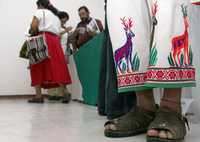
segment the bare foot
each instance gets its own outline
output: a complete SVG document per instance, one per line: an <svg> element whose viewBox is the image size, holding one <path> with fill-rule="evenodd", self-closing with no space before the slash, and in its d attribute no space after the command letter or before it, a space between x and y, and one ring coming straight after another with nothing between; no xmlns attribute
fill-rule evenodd
<svg viewBox="0 0 200 142"><path fill-rule="evenodd" d="M109 124L105 126L105 130L111 130L116 131L117 129L115 125L113 124Z"/></svg>
<svg viewBox="0 0 200 142"><path fill-rule="evenodd" d="M172 139L173 138L172 134L168 131L162 130L157 130L151 129L153 130L149 130L147 133L148 136L153 137L158 137L162 139Z"/></svg>

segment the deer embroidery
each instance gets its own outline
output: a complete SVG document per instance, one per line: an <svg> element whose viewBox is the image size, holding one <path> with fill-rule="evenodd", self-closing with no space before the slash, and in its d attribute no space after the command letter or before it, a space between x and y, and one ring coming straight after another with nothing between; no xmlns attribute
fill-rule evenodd
<svg viewBox="0 0 200 142"><path fill-rule="evenodd" d="M123 27L124 25L124 29L126 36L126 43L120 48L115 51L114 56L116 64L117 71L119 69L122 74L121 62L122 64L123 59L125 59L127 67L127 72L130 73L131 71L130 64L131 66L132 54L132 47L133 45L132 40L134 36L135 38L135 34L134 34L131 29L133 26L133 22L130 17L128 20L125 17L121 19L122 23Z"/></svg>
<svg viewBox="0 0 200 142"><path fill-rule="evenodd" d="M181 5L184 21L184 28L185 26L184 33L182 35L174 37L172 40L172 57L174 62L176 66L180 66L181 64L180 57L181 53L185 53L183 54L184 58L184 65L188 65L189 63L189 37L188 35L189 23L187 11L187 6Z"/></svg>

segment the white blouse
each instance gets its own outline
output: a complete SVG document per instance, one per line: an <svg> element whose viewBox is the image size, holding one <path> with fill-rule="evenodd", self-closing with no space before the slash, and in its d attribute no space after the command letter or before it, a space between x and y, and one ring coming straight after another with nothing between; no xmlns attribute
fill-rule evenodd
<svg viewBox="0 0 200 142"><path fill-rule="evenodd" d="M55 34L59 35L61 27L61 23L58 17L55 15L50 11L46 9L39 9L35 12L34 16L39 20L39 31L44 31L51 32Z"/></svg>

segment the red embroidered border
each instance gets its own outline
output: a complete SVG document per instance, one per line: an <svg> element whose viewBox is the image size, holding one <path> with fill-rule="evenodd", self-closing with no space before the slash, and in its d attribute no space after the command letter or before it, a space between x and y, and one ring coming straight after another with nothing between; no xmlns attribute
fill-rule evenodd
<svg viewBox="0 0 200 142"><path fill-rule="evenodd" d="M152 68L148 69L147 76L147 81L151 81L168 82L173 82L190 81L194 81L195 79L195 69L193 68L169 68L165 69L161 68L153 68L151 69Z"/></svg>
<svg viewBox="0 0 200 142"><path fill-rule="evenodd" d="M135 73L135 74L119 75L118 78L118 87L126 87L130 86L143 85L146 80L146 73Z"/></svg>
<svg viewBox="0 0 200 142"><path fill-rule="evenodd" d="M181 82L190 81L195 81L195 69L193 68L149 68L147 72L145 73L136 73L124 75L119 75L118 78L118 87L124 87L133 86L142 85L147 81L164 82Z"/></svg>
<svg viewBox="0 0 200 142"><path fill-rule="evenodd" d="M200 2L193 2L192 4L196 5L200 5Z"/></svg>

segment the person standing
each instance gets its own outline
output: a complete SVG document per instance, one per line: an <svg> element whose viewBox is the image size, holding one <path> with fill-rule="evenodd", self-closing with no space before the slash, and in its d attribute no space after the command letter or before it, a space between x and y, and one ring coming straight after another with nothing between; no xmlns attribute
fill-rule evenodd
<svg viewBox="0 0 200 142"><path fill-rule="evenodd" d="M48 52L50 57L39 63L34 65L30 65L30 72L31 76L32 86L35 87L36 95L36 96L28 101L30 103L43 103L44 101L41 90L43 88L62 86L62 94L64 97L63 102L69 102L69 93L66 89L66 85L71 83L71 80L68 69L62 49L59 36L60 34L60 30L61 24L58 15L58 10L50 4L49 0L38 0L37 3L38 8L34 15L31 25L31 28L30 33L36 35L44 34L48 48Z"/></svg>
<svg viewBox="0 0 200 142"><path fill-rule="evenodd" d="M72 53L73 52L68 43L68 38L69 34L73 33L72 32L72 28L73 29L71 26L67 27L66 28L66 23L69 19L69 16L67 12L61 11L59 12L59 16L61 23L61 31L60 33L61 43L63 50L64 51L66 55L65 55L67 63L69 63L69 59L68 58Z"/></svg>
<svg viewBox="0 0 200 142"><path fill-rule="evenodd" d="M58 16L60 20L61 24L60 35L60 40L63 51L65 52L67 48L67 44L68 34L72 29L72 27L68 26L70 27L65 27L66 22L69 20L69 16L67 12L63 11L59 11ZM59 101L63 99L63 96L60 96L63 94L59 93L62 91L62 87L57 87L59 88L54 88L48 89L48 96L49 94L48 100L51 101ZM70 93L69 95L71 95L71 92L69 90L69 86L71 85L67 85L66 87L66 91ZM66 61L69 65L69 60L65 54L66 60ZM72 78L71 72L70 75ZM69 71L70 73L70 68Z"/></svg>
<svg viewBox="0 0 200 142"><path fill-rule="evenodd" d="M193 44L191 40L192 31L190 29L192 24L200 9L193 10L194 6L187 0L139 0L129 0L123 1L123 9L119 12L122 2L119 0L108 0L108 19L109 29L114 50L114 56L118 80L118 92L125 92L136 91L137 101L138 106L122 117L106 122L104 134L108 137L122 137L133 136L144 133L147 133L147 142L172 142L183 141L187 132L185 123L187 124L186 120L182 115L181 101L182 95L182 89L185 87L195 87L196 83L195 78L195 69L193 65L193 58L195 53L193 51ZM153 88L164 88L164 94L160 101L160 105L159 107L155 104ZM124 44L119 43L118 41L125 38L126 39ZM195 16L190 19L189 16Z"/></svg>
<svg viewBox="0 0 200 142"><path fill-rule="evenodd" d="M103 26L101 21L97 19L93 18L90 16L90 12L88 8L85 6L83 6L78 9L79 16L81 20L81 22L79 22L75 30L71 36L69 38L69 42L72 43L74 50L78 50L79 48L90 40L95 36L101 32L103 31Z"/></svg>
<svg viewBox="0 0 200 142"><path fill-rule="evenodd" d="M61 11L59 14L59 15L61 22L62 27L61 34L61 44L65 53L65 57L68 64L68 66L72 82L73 83L69 85L68 84L67 89L69 89L71 94L73 95L72 99L75 101L81 101L82 99L82 86L78 75L77 68L76 64L74 60L74 56L73 54L74 52L73 47L69 41L69 39L68 37L73 34L72 29L74 29L70 26L65 26L68 24L66 23L69 16L67 13L68 12Z"/></svg>

